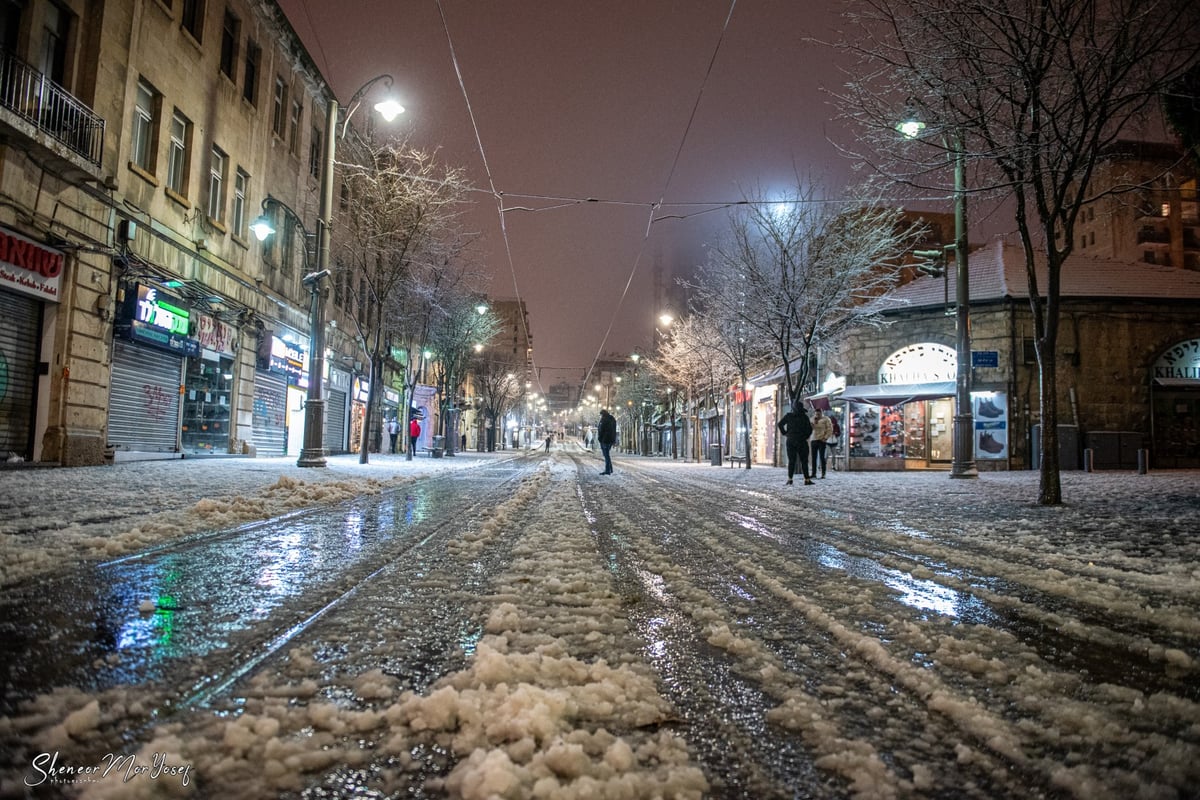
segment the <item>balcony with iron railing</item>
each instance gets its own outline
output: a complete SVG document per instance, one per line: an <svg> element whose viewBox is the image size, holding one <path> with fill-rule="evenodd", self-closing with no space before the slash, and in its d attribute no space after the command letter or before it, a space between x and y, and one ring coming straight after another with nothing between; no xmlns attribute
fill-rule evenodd
<svg viewBox="0 0 1200 800"><path fill-rule="evenodd" d="M104 142L105 120L65 89L11 53L0 52L0 107L16 115L30 124L38 131L95 167L101 167Z"/></svg>

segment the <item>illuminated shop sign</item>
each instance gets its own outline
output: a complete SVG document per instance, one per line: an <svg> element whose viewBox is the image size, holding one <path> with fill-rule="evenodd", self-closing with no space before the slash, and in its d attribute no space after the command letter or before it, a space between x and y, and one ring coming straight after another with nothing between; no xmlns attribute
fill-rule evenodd
<svg viewBox="0 0 1200 800"><path fill-rule="evenodd" d="M308 384L307 357L306 351L298 345L273 336L269 370L272 372L285 375L287 383L302 388L307 388Z"/></svg>
<svg viewBox="0 0 1200 800"><path fill-rule="evenodd" d="M64 254L60 251L48 248L11 231L0 228L0 285L21 293L57 302L60 295L61 277L64 265Z"/></svg>
<svg viewBox="0 0 1200 800"><path fill-rule="evenodd" d="M1158 383L1182 384L1200 381L1200 339L1192 339L1180 342L1163 353L1153 366L1153 376Z"/></svg>
<svg viewBox="0 0 1200 800"><path fill-rule="evenodd" d="M893 353L885 360L878 373L878 383L883 384L916 384L951 381L956 380L957 366L957 356L954 349L935 343L918 343L903 348Z"/></svg>
<svg viewBox="0 0 1200 800"><path fill-rule="evenodd" d="M166 294L155 288L141 283L126 289L116 330L126 337L182 356L195 357L201 353L199 340L189 337L191 312L181 300Z"/></svg>

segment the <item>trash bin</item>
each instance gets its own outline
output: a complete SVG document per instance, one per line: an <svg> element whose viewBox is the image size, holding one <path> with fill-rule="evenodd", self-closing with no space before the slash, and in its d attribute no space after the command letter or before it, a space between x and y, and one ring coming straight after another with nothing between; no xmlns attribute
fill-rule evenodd
<svg viewBox="0 0 1200 800"><path fill-rule="evenodd" d="M445 436L432 436L431 456L434 458L440 458L443 456L445 441Z"/></svg>
<svg viewBox="0 0 1200 800"><path fill-rule="evenodd" d="M720 444L710 444L710 461L712 466L722 466L722 448Z"/></svg>

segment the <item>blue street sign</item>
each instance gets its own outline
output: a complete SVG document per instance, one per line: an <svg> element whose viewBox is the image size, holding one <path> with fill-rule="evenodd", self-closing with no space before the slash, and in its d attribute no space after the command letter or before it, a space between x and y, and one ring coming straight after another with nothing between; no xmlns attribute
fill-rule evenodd
<svg viewBox="0 0 1200 800"><path fill-rule="evenodd" d="M976 368L986 367L989 368L997 368L999 365L999 353L995 350L973 350L971 354L971 367Z"/></svg>

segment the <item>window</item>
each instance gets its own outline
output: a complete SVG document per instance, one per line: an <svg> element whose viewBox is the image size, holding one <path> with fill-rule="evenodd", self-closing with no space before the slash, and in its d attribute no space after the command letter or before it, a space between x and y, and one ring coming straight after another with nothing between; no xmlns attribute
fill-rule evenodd
<svg viewBox="0 0 1200 800"><path fill-rule="evenodd" d="M234 195L231 222L232 231L234 236L244 239L246 234L246 194L248 187L249 175L238 167L235 177Z"/></svg>
<svg viewBox="0 0 1200 800"><path fill-rule="evenodd" d="M322 137L321 132L317 127L312 126L309 151L309 172L312 177L318 179L320 178L322 155Z"/></svg>
<svg viewBox="0 0 1200 800"><path fill-rule="evenodd" d="M189 161L189 149L191 134L191 124L189 120L176 110L172 117L167 180L167 188L182 196L186 196Z"/></svg>
<svg viewBox="0 0 1200 800"><path fill-rule="evenodd" d="M277 77L275 82L273 120L273 130L276 136L282 138L286 135L287 115L287 100L288 90L283 78Z"/></svg>
<svg viewBox="0 0 1200 800"><path fill-rule="evenodd" d="M161 100L154 88L143 80L139 79L132 126L131 162L146 173L153 174L155 167L155 154L157 142L157 124Z"/></svg>
<svg viewBox="0 0 1200 800"><path fill-rule="evenodd" d="M224 189L226 173L227 155L215 145L212 150L210 169L208 207L208 219L218 222L224 222Z"/></svg>
<svg viewBox="0 0 1200 800"><path fill-rule="evenodd" d="M280 259L281 271L285 274L290 274L295 256L295 243L297 231L296 223L290 215L285 215L284 227L280 235Z"/></svg>
<svg viewBox="0 0 1200 800"><path fill-rule="evenodd" d="M204 0L183 0L181 16L181 25L198 43L202 42L202 37L204 17Z"/></svg>
<svg viewBox="0 0 1200 800"><path fill-rule="evenodd" d="M240 36L240 20L227 9L224 14L220 55L220 71L232 80L235 76L239 36Z"/></svg>
<svg viewBox="0 0 1200 800"><path fill-rule="evenodd" d="M257 107L257 93L259 64L261 56L261 48L252 40L247 40L243 85L243 97L252 105Z"/></svg>
<svg viewBox="0 0 1200 800"><path fill-rule="evenodd" d="M300 136L302 113L302 106L301 102L294 100L291 107L291 116L289 128L289 132L290 140L289 144L290 152L294 155L299 156L300 152Z"/></svg>
<svg viewBox="0 0 1200 800"><path fill-rule="evenodd" d="M263 256L264 262L273 268L275 267L275 262L276 240L280 238L278 235L270 235L262 242L263 250ZM280 230L280 225L278 220L279 214L277 206L269 205L264 211L273 229Z"/></svg>

